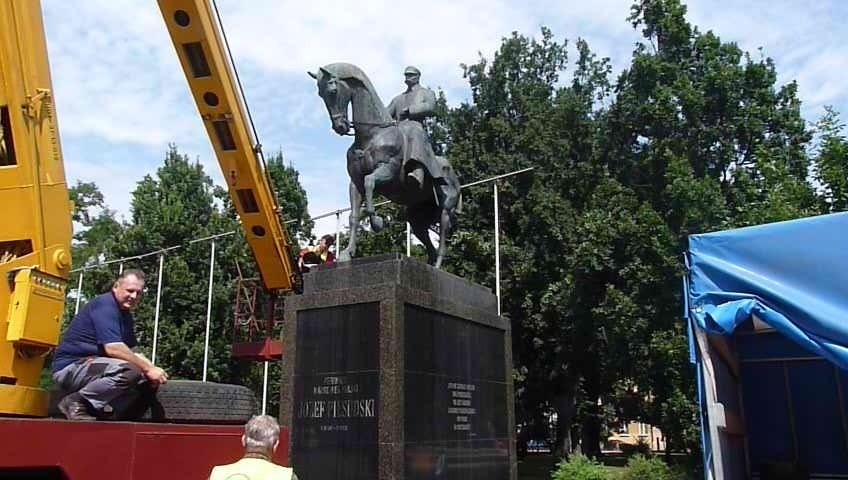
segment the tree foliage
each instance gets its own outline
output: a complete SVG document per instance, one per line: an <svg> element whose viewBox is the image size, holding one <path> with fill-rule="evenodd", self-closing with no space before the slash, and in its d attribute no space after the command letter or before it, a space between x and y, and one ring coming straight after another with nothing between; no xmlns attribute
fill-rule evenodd
<svg viewBox="0 0 848 480"><path fill-rule="evenodd" d="M840 121L838 113L829 106L815 127L819 135L818 144L818 150L815 154L815 179L821 187L820 208L826 212L848 211L848 141L844 134L845 125Z"/></svg>
<svg viewBox="0 0 848 480"><path fill-rule="evenodd" d="M630 65L613 80L608 59L598 58L581 38L571 50L544 27L536 39L515 33L505 38L494 56L463 67L471 93L469 101L449 110L441 121L448 156L465 181L532 167L534 172L500 182L502 310L512 319L518 418L522 422L538 422L540 413L552 408L559 414L558 447L567 453L579 439L584 452L595 456L607 421L640 419L662 427L672 450L698 449L697 410L694 402L694 375L687 361L687 344L681 319L680 277L684 273L681 258L689 234L788 219L844 208L845 142L837 116L829 112L818 125L819 149L810 155L812 135L801 116L796 83L778 85L775 63L760 52L753 56L709 30L704 33L686 21L686 7L679 0L642 0L633 4L629 20L644 36L634 49ZM494 288L493 195L490 186L464 191L464 211L452 249L449 270Z"/></svg>
<svg viewBox="0 0 848 480"><path fill-rule="evenodd" d="M79 222L86 227L91 225L93 212L90 210L93 208L103 208L104 204L104 198L98 187L92 182L85 182L77 181L75 185L69 188L69 193L73 208L72 217L73 221Z"/></svg>

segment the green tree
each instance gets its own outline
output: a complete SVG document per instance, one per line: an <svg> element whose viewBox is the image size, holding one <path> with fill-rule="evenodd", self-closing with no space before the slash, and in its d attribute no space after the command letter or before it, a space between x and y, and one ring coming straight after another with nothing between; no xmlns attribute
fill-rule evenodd
<svg viewBox="0 0 848 480"><path fill-rule="evenodd" d="M81 307L90 298L105 291L114 277L108 266L99 266L102 262L116 257L121 248L126 226L115 219L115 212L107 208L98 186L92 182L84 183L79 182L69 189L69 196L74 205L73 218L76 223L71 248L74 274L70 280L68 300L65 311L65 324L69 321L75 313L78 299ZM83 279L82 290L77 291L81 274Z"/></svg>
<svg viewBox="0 0 848 480"><path fill-rule="evenodd" d="M615 226L586 212L587 207L597 201L601 216L614 207L607 196L618 197L616 183L607 179L594 160L597 118L609 89L609 61L597 58L582 39L577 42L578 56L570 83L560 85L560 75L567 63L567 44L556 42L548 29L543 28L539 40L515 34L505 39L491 62L483 58L476 64L464 67L473 100L452 110L448 118L448 156L463 178L473 180L532 166L536 169L532 174L515 177L499 184L502 270L501 278L503 310L512 320L518 413L528 416L518 421L536 421L540 406L549 405L559 413L558 446L568 453L575 414L585 421L583 431L599 437L598 393L603 392L608 367L598 362L608 344L594 309L602 304L607 284L604 274L591 270L576 272L585 256L595 255L596 266L605 272L616 269L616 259L608 259L592 245L581 251L578 246L599 227ZM464 209L448 266L453 272L494 287L493 196L490 186L464 191ZM628 208L639 208L634 198ZM609 325L617 318L603 319ZM590 455L600 453L589 447Z"/></svg>
<svg viewBox="0 0 848 480"><path fill-rule="evenodd" d="M308 213L308 204L306 192L300 184L299 173L292 165L285 164L283 155L281 151L275 153L266 163L267 173L272 189L275 193L280 210L281 218L285 225L289 237L293 243L300 241L307 241L313 237L312 232L314 224Z"/></svg>
<svg viewBox="0 0 848 480"><path fill-rule="evenodd" d="M630 18L634 26L641 29L645 41L637 44L630 67L618 79L615 100L604 120L610 135L603 144L601 160L617 178L669 219L669 225L682 240L689 233L773 220L753 215L765 204L774 206L780 199L768 198L769 192L786 188L779 196L801 206L796 215L806 213L812 197L807 178L809 162L804 148L811 137L801 116L796 83L778 86L775 64L768 58L753 59L735 44L723 42L711 30L703 34L685 20L686 8L679 0L641 0L633 5ZM689 187L712 198L698 206Z"/></svg>
<svg viewBox="0 0 848 480"><path fill-rule="evenodd" d="M775 63L761 54L756 60L733 43L723 42L713 31L701 32L686 21L686 7L678 0L639 0L633 5L629 19L641 31L644 40L636 45L631 64L618 78L614 100L600 121L605 134L599 142L598 161L610 174L659 214L673 240L665 250L667 259L685 250L688 234L794 218L816 213L816 197L808 178L809 160L806 149L811 136L801 116L796 83L778 86ZM670 450L697 447L694 389L693 375L687 371L685 339L675 314L680 301L674 288L655 305L675 306L657 310L646 346L646 361L635 379L648 396L642 418L663 428ZM666 288L672 288L677 272L666 271Z"/></svg>
<svg viewBox="0 0 848 480"><path fill-rule="evenodd" d="M672 450L698 447L693 375L686 361L686 341L679 317L681 261L688 234L810 215L819 207L807 174L810 166L807 150L811 135L802 120L795 82L778 87L775 64L761 55L757 60L711 32L702 33L686 21L686 7L676 0L642 0L633 5L630 20L645 38L636 46L630 65L610 88L608 60L597 58L582 39L576 42L577 57L570 82L559 81L567 64L566 43L557 43L546 28L538 40L515 34L505 39L493 59L464 66L472 101L450 110L445 122L447 154L463 178L475 179L534 165L533 174L500 183L503 311L512 319L518 413L531 417L552 406L559 415L559 447L567 453L570 429L580 434L584 451L596 455L608 409L598 405L617 405L622 395L642 392L638 407L627 414L663 427ZM453 272L493 287L492 190L480 188L465 193L465 207L448 266Z"/></svg>
<svg viewBox="0 0 848 480"><path fill-rule="evenodd" d="M840 121L838 113L830 107L826 107L823 117L817 122L816 128L818 135L818 148L814 158L814 164L815 178L821 187L821 208L823 212L830 212L845 211L848 207L848 141L843 133L845 125Z"/></svg>
<svg viewBox="0 0 848 480"><path fill-rule="evenodd" d="M82 182L78 180L75 185L69 188L70 199L73 203L74 207L72 215L72 219L86 226L90 225L93 215L92 208L104 208L104 200L103 195L94 182Z"/></svg>
<svg viewBox="0 0 848 480"><path fill-rule="evenodd" d="M75 269L97 263L114 251L115 247L120 241L124 226L115 219L115 212L108 209L104 202L104 197L98 186L92 182L78 182L69 189L69 196L73 204L72 219L79 224L73 236L72 255Z"/></svg>
<svg viewBox="0 0 848 480"><path fill-rule="evenodd" d="M126 233L121 257L140 255L176 246L180 248L165 252L162 282L156 360L175 378L200 379L202 375L209 265L211 242L188 242L227 231L228 223L214 205L212 182L198 162L192 162L172 145L167 152L163 164L154 175L146 175L132 193L132 222ZM211 319L209 374L211 380L228 380L228 348L229 304L227 300L230 287L223 272L228 260L217 253ZM155 302L155 296L142 303L136 312L136 333L140 343L151 355ZM135 261L130 261L125 265L141 268L148 274L147 293L158 292L158 256L147 256ZM217 246L231 239L218 239Z"/></svg>

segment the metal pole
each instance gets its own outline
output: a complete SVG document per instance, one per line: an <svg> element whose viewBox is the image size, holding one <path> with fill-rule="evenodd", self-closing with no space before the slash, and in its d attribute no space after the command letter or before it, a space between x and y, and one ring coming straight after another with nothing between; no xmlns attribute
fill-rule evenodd
<svg viewBox="0 0 848 480"><path fill-rule="evenodd" d="M82 293L81 291L83 280L85 269L83 269L80 273L78 281L78 284L76 292L77 296L76 301L74 314L76 315L79 311Z"/></svg>
<svg viewBox="0 0 848 480"><path fill-rule="evenodd" d="M264 363L263 392L262 399L262 409L261 414L264 415L266 414L267 397L268 384L269 364L270 362L266 361Z"/></svg>
<svg viewBox="0 0 848 480"><path fill-rule="evenodd" d="M124 267L123 262L119 264L119 275L123 274Z"/></svg>
<svg viewBox="0 0 848 480"><path fill-rule="evenodd" d="M499 208L498 189L497 182L493 182L494 201L494 205L495 249L495 266L497 309L498 316L501 314L501 301L500 278L500 262L499 239L500 228L499 227Z"/></svg>
<svg viewBox="0 0 848 480"><path fill-rule="evenodd" d="M339 250L340 235L341 227L340 218L341 212L337 210L336 215L336 225L335 248L335 252L338 252Z"/></svg>
<svg viewBox="0 0 848 480"><path fill-rule="evenodd" d="M162 287L164 252L159 257L159 264L158 275L157 290L155 310L153 334L153 342L151 360L152 364L156 364L157 343L158 337L159 318L160 310L160 303Z"/></svg>
<svg viewBox="0 0 848 480"><path fill-rule="evenodd" d="M407 222L406 229L406 254L409 258L411 255L411 226L409 222Z"/></svg>
<svg viewBox="0 0 848 480"><path fill-rule="evenodd" d="M216 244L214 240L212 240L211 245L210 259L209 280L207 305L206 326L204 351L203 372L202 382L206 382L207 378L208 355L209 351L209 341L211 321L211 312L213 289L214 271L215 249Z"/></svg>

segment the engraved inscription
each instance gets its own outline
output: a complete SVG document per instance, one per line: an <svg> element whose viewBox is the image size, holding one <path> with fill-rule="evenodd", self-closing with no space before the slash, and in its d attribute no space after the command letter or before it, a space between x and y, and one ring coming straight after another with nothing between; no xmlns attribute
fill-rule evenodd
<svg viewBox="0 0 848 480"><path fill-rule="evenodd" d="M357 418L373 418L376 414L376 399L372 397L347 397L351 395L357 395L360 391L359 383L351 383L348 378L341 376L328 376L323 378L322 384L313 386L311 392L315 398L306 399L300 402L297 412L298 419L334 419ZM322 431L346 431L345 425L333 425L326 429L322 428Z"/></svg>
<svg viewBox="0 0 848 480"><path fill-rule="evenodd" d="M473 393L476 391L476 385L453 382L447 383L447 389L450 395L450 399L449 406L447 410L448 414L454 416L454 422L452 427L454 431L471 431L470 417L478 412L472 406Z"/></svg>

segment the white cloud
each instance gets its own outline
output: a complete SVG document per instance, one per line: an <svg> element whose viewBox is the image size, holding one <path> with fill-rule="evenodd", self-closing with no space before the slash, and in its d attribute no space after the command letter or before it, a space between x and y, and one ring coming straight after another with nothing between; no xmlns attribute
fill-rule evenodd
<svg viewBox="0 0 848 480"><path fill-rule="evenodd" d="M251 2L221 2L226 30L241 32L230 37L231 46L238 57L255 63L270 71L281 72L303 80L304 85L310 85L305 72L329 63L344 61L359 65L367 72L380 93L385 96L402 87L401 69L407 64L414 63L423 70L425 79L433 85L435 79L441 80L438 84L446 88L461 86L459 62L474 60L480 50L489 53L496 48L501 37L513 29L526 29L533 26L531 17L516 7L514 2L475 0L461 2L439 0L420 5L384 0L361 2L355 5L337 0L317 2L277 1L264 0ZM257 24L259 11L263 22Z"/></svg>
<svg viewBox="0 0 848 480"><path fill-rule="evenodd" d="M126 142L156 147L173 140L175 133L183 137L194 137L203 132L197 121L190 121L194 109L187 94L187 88L160 16L151 1L148 8L121 8L120 1L75 2L47 1L44 6L47 36L62 132L69 135L95 135L114 142Z"/></svg>
<svg viewBox="0 0 848 480"><path fill-rule="evenodd" d="M784 84L797 79L799 86L799 96L803 103L803 112L808 120L814 120L823 112L824 105L833 104L841 111L848 114L848 93L841 86L840 72L848 59L848 55L842 46L848 32L843 20L848 14L848 4L839 1L805 2L798 0L756 0L743 4L729 0L689 2L689 21L700 26L702 31L712 30L725 41L734 41L756 59L760 47L764 55L775 60L779 83Z"/></svg>

